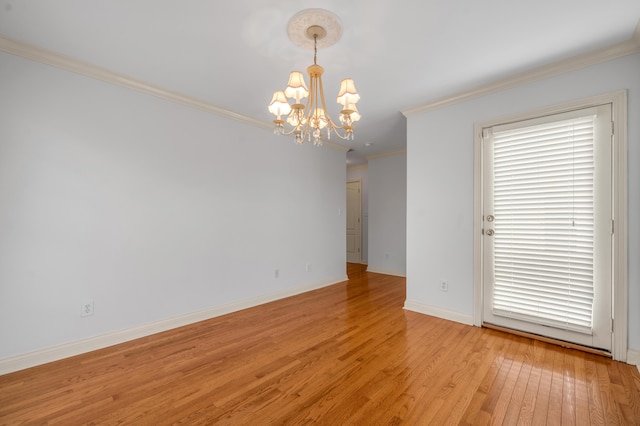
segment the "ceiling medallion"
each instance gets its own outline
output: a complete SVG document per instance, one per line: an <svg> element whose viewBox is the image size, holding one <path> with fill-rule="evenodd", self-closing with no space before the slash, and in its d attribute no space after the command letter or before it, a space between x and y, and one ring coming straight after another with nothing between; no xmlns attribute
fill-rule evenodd
<svg viewBox="0 0 640 426"><path fill-rule="evenodd" d="M314 50L314 42L313 35L310 35L308 30L312 27L319 27L323 29L324 33L318 37L317 48L321 49L329 47L333 45L341 38L342 32L342 26L338 17L331 12L321 9L306 9L295 14L289 21L287 27L287 32L290 40L299 46L309 50Z"/></svg>
<svg viewBox="0 0 640 426"><path fill-rule="evenodd" d="M307 9L296 14L289 21L287 28L289 37L297 46L314 50L314 63L307 68L310 84L308 89L301 71L294 71L290 73L288 84L284 91L276 91L268 107L269 111L276 116L274 133L282 135L294 134L296 143L302 144L305 140L313 141L314 145L322 145L322 130L326 129L325 135L328 140L332 133L345 140L353 140L354 123L360 119L356 104L360 98L352 79L348 78L341 81L340 89L336 100L342 107L339 117L339 126L332 120L327 113L322 81L323 67L317 64L317 49L331 46L339 40L342 34L342 28L339 18L331 12L321 9ZM286 131L283 116L287 116L286 123L291 127ZM308 97L306 105L300 102ZM292 106L287 98L292 99Z"/></svg>

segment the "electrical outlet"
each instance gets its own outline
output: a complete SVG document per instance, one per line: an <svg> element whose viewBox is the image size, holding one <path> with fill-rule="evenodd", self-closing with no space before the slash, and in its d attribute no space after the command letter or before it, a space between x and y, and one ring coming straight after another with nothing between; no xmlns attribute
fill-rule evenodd
<svg viewBox="0 0 640 426"><path fill-rule="evenodd" d="M279 269L274 269L274 278L279 278Z"/></svg>
<svg viewBox="0 0 640 426"><path fill-rule="evenodd" d="M93 300L87 300L82 304L81 309L81 317L93 316L94 312L94 304Z"/></svg>
<svg viewBox="0 0 640 426"><path fill-rule="evenodd" d="M447 292L448 290L448 283L445 281L441 281L440 290L444 292Z"/></svg>
<svg viewBox="0 0 640 426"><path fill-rule="evenodd" d="M306 272L311 272L311 263L307 263L306 266Z"/></svg>

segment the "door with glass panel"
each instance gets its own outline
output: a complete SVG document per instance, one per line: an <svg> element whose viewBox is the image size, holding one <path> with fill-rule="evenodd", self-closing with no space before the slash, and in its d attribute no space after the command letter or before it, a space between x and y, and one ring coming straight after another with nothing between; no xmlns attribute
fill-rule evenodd
<svg viewBox="0 0 640 426"><path fill-rule="evenodd" d="M483 322L604 350L610 351L612 342L611 302L612 286L612 230L611 105L602 105L483 129Z"/></svg>

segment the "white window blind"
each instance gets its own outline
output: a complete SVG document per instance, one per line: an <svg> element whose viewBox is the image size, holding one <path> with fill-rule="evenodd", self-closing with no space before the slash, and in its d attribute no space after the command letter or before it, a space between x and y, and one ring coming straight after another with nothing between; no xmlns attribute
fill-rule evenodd
<svg viewBox="0 0 640 426"><path fill-rule="evenodd" d="M594 116L590 115L532 126L494 132L494 213L495 218L494 255L495 278L493 308L494 314L591 334L594 290Z"/></svg>

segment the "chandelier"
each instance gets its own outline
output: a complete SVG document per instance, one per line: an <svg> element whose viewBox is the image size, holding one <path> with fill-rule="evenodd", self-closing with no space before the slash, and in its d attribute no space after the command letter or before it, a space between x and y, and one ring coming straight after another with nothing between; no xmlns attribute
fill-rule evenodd
<svg viewBox="0 0 640 426"><path fill-rule="evenodd" d="M336 100L341 106L339 117L339 125L330 118L326 105L322 81L323 67L317 64L317 53L319 42L324 48L334 44L340 36L342 29L338 18L330 12L320 9L307 9L293 16L289 22L288 27L289 37L298 45L309 48L312 41L314 53L314 63L307 68L310 83L307 88L302 72L294 71L290 73L288 84L285 90L275 91L268 107L269 112L275 115L274 126L274 133L280 135L294 135L296 143L302 144L305 140L312 141L314 145L321 146L323 134L329 140L332 133L345 140L354 140L354 124L361 118L356 106L360 97L351 78L343 79ZM307 97L306 105L301 102ZM291 99L292 105L287 98Z"/></svg>

